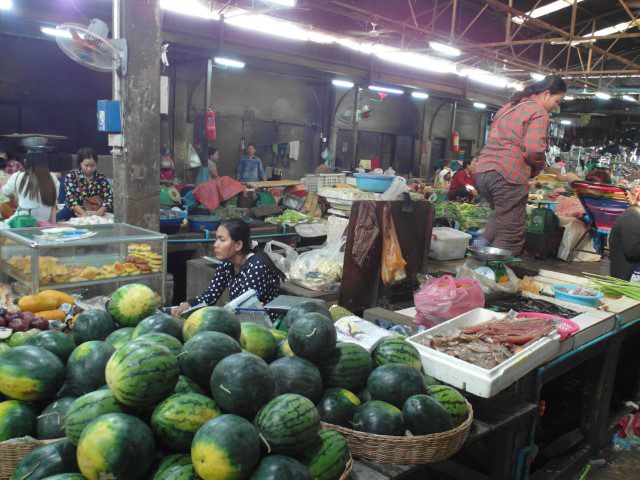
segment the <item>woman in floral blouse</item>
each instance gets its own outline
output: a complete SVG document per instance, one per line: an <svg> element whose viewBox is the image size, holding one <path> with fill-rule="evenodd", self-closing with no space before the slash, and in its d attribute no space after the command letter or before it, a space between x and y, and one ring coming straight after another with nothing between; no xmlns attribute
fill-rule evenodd
<svg viewBox="0 0 640 480"><path fill-rule="evenodd" d="M81 149L77 152L77 168L67 173L63 182L65 193L65 206L57 215L57 221L64 221L77 216L97 215L101 217L104 213L113 211L113 197L111 188L106 177L97 171L97 156L89 146Z"/></svg>

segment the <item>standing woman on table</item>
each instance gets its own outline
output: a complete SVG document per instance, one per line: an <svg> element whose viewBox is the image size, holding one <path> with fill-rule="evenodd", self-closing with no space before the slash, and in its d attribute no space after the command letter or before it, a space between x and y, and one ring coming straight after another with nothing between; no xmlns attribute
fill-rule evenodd
<svg viewBox="0 0 640 480"><path fill-rule="evenodd" d="M214 277L207 290L200 295L187 301L172 309L172 315L179 315L189 308L200 304L215 305L225 289L229 288L230 300L234 299L251 289L256 290L260 302L266 304L278 297L280 284L285 278L284 274L275 266L270 258L262 252L254 253L251 248L250 229L249 225L241 220L229 220L221 224L216 231L216 240L214 248L216 258L223 262L217 266Z"/></svg>
<svg viewBox="0 0 640 480"><path fill-rule="evenodd" d="M512 102L500 109L495 115L486 144L479 156L475 174L476 187L479 193L487 199L494 211L494 216L485 229L484 237L492 246L508 250L516 257L520 255L523 249L525 239L526 205L529 192L529 180L537 175L545 166L546 138L549 120L548 113L554 110L563 99L567 89L566 83L558 76L547 76L542 80L528 85L514 96Z"/></svg>
<svg viewBox="0 0 640 480"><path fill-rule="evenodd" d="M92 215L102 216L107 212L113 212L113 198L112 191L106 176L97 171L97 156L90 147L85 147L78 150L76 159L77 167L68 173L64 178L63 184L65 192L65 206L57 215L57 221L64 221L74 217L82 217Z"/></svg>

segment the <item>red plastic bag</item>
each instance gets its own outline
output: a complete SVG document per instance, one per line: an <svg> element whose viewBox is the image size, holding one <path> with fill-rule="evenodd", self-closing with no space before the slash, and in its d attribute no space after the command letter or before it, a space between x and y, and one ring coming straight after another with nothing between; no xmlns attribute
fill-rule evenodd
<svg viewBox="0 0 640 480"><path fill-rule="evenodd" d="M477 280L473 279L455 279L449 275L438 278L433 278L422 287L414 296L414 300L417 313L414 319L415 324L431 327L474 309L484 307L485 301L484 293Z"/></svg>

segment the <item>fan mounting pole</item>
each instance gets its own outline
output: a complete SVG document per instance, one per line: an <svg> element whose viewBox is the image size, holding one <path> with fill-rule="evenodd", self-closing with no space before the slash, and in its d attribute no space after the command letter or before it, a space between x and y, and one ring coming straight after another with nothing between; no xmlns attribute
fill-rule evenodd
<svg viewBox="0 0 640 480"><path fill-rule="evenodd" d="M121 15L120 8L120 0L113 0L112 11L112 39L120 39L120 20ZM108 142L112 149L111 151L112 155L122 155L124 148L124 133L118 134L108 134ZM117 70L114 70L112 74L112 94L113 100L119 101L122 106L121 79ZM124 124L124 116L121 110L122 121ZM122 132L125 131L123 127Z"/></svg>

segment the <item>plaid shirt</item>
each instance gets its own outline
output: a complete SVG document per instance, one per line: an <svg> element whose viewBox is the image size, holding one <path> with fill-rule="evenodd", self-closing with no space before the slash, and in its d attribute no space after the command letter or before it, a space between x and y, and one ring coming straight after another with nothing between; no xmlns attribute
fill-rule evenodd
<svg viewBox="0 0 640 480"><path fill-rule="evenodd" d="M475 174L491 171L496 171L510 184L524 185L544 168L545 164L546 135L549 121L548 114L542 105L534 98L523 99L518 105L508 104L498 111L492 124L486 144L478 158Z"/></svg>
<svg viewBox="0 0 640 480"><path fill-rule="evenodd" d="M23 169L22 165L17 161L15 160L8 160L4 169L4 170L9 176L15 173L22 171Z"/></svg>

